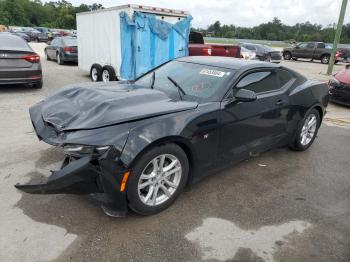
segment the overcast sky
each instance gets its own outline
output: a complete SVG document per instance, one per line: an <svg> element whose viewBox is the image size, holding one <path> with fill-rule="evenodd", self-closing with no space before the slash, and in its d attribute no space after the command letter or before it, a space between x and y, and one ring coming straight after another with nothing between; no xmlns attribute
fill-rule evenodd
<svg viewBox="0 0 350 262"><path fill-rule="evenodd" d="M219 0L215 1L211 0L175 0L171 1L167 0L139 0L139 2L132 2L120 0L68 0L74 5L78 5L82 3L90 4L95 2L100 3L105 7L109 7L131 3L184 10L190 11L194 19L192 23L192 27L204 27L218 20L225 24L232 24L242 26L254 26L258 24L272 20L273 17L279 17L283 23L291 25L300 22L308 21L324 25L337 22L338 17L342 0L242 0ZM350 8L348 6L345 18L345 23L350 23Z"/></svg>

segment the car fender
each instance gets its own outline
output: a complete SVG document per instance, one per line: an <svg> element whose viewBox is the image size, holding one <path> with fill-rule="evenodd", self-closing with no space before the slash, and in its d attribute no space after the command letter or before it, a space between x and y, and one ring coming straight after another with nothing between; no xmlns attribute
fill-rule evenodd
<svg viewBox="0 0 350 262"><path fill-rule="evenodd" d="M161 117L146 119L142 125L139 124L130 130L127 140L120 157L121 161L127 166L131 166L139 157L144 152L149 148L157 144L168 142L172 142L182 144L192 152L194 152L190 141L191 137L191 132L185 128L188 122L188 118L191 114L182 112L182 114L170 114L173 116L166 115Z"/></svg>

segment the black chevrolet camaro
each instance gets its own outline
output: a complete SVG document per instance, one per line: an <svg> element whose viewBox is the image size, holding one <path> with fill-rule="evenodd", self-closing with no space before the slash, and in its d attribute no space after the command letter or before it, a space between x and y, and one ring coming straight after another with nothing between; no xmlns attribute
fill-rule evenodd
<svg viewBox="0 0 350 262"><path fill-rule="evenodd" d="M186 185L199 180L208 174L272 148L286 146L299 151L305 150L313 143L323 118L328 101L328 89L326 84L310 80L296 72L279 65L256 61L250 61L221 57L184 57L167 63L131 82L126 82L77 84L66 88L30 108L30 115L35 130L40 140L63 149L65 156L61 170L54 171L45 183L37 184L15 185L24 192L41 194L70 193L79 194L104 193L107 197L102 200L102 207L109 216L124 216L129 208L142 215L154 214L170 206Z"/></svg>

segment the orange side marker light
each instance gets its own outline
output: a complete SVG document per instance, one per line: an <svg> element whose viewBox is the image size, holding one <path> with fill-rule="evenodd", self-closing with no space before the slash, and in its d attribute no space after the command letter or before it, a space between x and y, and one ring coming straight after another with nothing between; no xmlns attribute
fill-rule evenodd
<svg viewBox="0 0 350 262"><path fill-rule="evenodd" d="M120 192L123 192L125 189L128 178L130 174L130 171L126 171L123 176L122 182L120 186Z"/></svg>

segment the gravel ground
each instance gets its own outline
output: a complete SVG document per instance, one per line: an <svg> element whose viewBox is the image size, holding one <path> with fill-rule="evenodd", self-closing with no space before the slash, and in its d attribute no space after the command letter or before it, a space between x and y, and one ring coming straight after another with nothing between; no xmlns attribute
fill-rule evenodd
<svg viewBox="0 0 350 262"><path fill-rule="evenodd" d="M0 87L0 129L1 141L0 146L1 160L0 179L2 183L0 194L0 251L0 261L200 261L204 260L215 261L350 261L350 161L350 108L330 104L325 121L313 146L308 151L299 153L283 149L273 150L208 178L186 190L170 209L151 217L129 216L123 219L113 219L106 216L91 197L60 195L31 195L19 192L12 186L18 182L25 182L39 176L47 176L49 170L57 168L62 160L62 152L38 141L29 120L28 108L66 85L90 80L85 72L81 72L74 64L59 66L42 58L44 85L43 90L34 90L20 86ZM329 77L324 74L326 66L316 62L303 61L291 62L287 61L281 63L310 77L326 81ZM45 44L33 44L34 49L42 55ZM345 65L335 65L335 71L339 71Z"/></svg>

